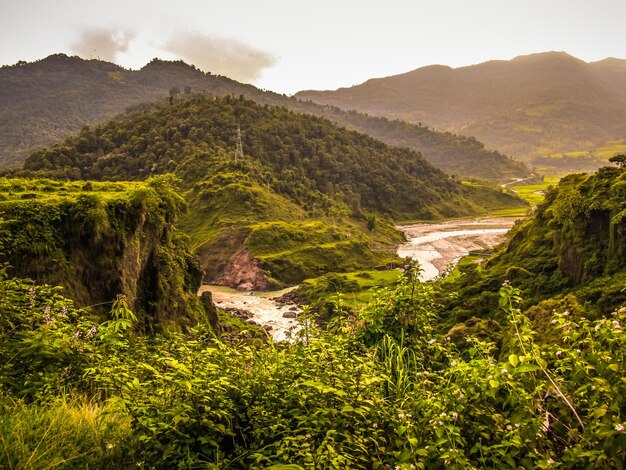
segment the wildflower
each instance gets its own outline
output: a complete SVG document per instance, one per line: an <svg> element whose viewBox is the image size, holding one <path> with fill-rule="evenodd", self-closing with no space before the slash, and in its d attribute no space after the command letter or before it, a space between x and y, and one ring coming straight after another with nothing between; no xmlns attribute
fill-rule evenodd
<svg viewBox="0 0 626 470"><path fill-rule="evenodd" d="M579 355L581 353L581 349L576 349L576 351Z"/></svg>
<svg viewBox="0 0 626 470"><path fill-rule="evenodd" d="M435 342L436 344L436 339L432 338L434 339L429 340L428 343L430 345L434 344Z"/></svg>
<svg viewBox="0 0 626 470"><path fill-rule="evenodd" d="M551 322L551 324L556 324L557 322L556 318L555 320L554 318Z"/></svg>
<svg viewBox="0 0 626 470"><path fill-rule="evenodd" d="M88 331L86 335L85 334L85 339L89 339L96 335L97 330L97 326L95 325L93 325Z"/></svg>
<svg viewBox="0 0 626 470"><path fill-rule="evenodd" d="M113 445L111 444L106 444L105 446L106 450L111 450L113 447Z"/></svg>
<svg viewBox="0 0 626 470"><path fill-rule="evenodd" d="M619 321L617 320L615 320L612 322L615 329L621 329L621 326Z"/></svg>
<svg viewBox="0 0 626 470"><path fill-rule="evenodd" d="M405 414L403 413L399 413L398 416L399 419L403 419L405 416Z"/></svg>
<svg viewBox="0 0 626 470"><path fill-rule="evenodd" d="M613 316L617 316L618 314L618 312L616 311L614 311L610 314Z"/></svg>
<svg viewBox="0 0 626 470"><path fill-rule="evenodd" d="M508 372L509 371L505 368L503 368L502 370L501 368L501 373L503 374L507 374Z"/></svg>
<svg viewBox="0 0 626 470"><path fill-rule="evenodd" d="M311 439L312 435L311 437L311 434L306 434L305 437L307 439Z"/></svg>
<svg viewBox="0 0 626 470"><path fill-rule="evenodd" d="M508 287L510 285L510 281L509 280L505 280L502 285L504 287Z"/></svg>
<svg viewBox="0 0 626 470"><path fill-rule="evenodd" d="M619 432L622 432L624 430L624 426L622 424L619 424L615 425L615 430Z"/></svg>
<svg viewBox="0 0 626 470"><path fill-rule="evenodd" d="M558 356L562 354L562 351L560 350L558 350L555 354Z"/></svg>
<svg viewBox="0 0 626 470"><path fill-rule="evenodd" d="M374 429L378 428L378 424L377 423L373 423L372 426Z"/></svg>
<svg viewBox="0 0 626 470"><path fill-rule="evenodd" d="M488 378L488 380L492 380L493 379L493 375L489 375Z"/></svg>
<svg viewBox="0 0 626 470"><path fill-rule="evenodd" d="M620 308L619 313L626 313L626 306L624 306Z"/></svg>
<svg viewBox="0 0 626 470"><path fill-rule="evenodd" d="M555 463L555 461L551 458L550 457L547 461L548 465L549 463L550 465Z"/></svg>
<svg viewBox="0 0 626 470"><path fill-rule="evenodd" d="M459 413L454 412L451 414L453 419L454 420L456 421L457 420L459 415L457 414Z"/></svg>
<svg viewBox="0 0 626 470"><path fill-rule="evenodd" d="M512 431L513 428L510 424L506 426L506 430L508 431Z"/></svg>
<svg viewBox="0 0 626 470"><path fill-rule="evenodd" d="M600 330L600 328L601 328L599 324L598 323L595 327L595 330L596 332Z"/></svg>
<svg viewBox="0 0 626 470"><path fill-rule="evenodd" d="M515 423L515 428L520 428L520 424L519 423Z"/></svg>
<svg viewBox="0 0 626 470"><path fill-rule="evenodd" d="M457 361L456 360L452 360L450 364L453 368L454 367L457 365Z"/></svg>
<svg viewBox="0 0 626 470"><path fill-rule="evenodd" d="M45 307L43 314L44 323L49 326L52 322L50 315L50 307L49 305Z"/></svg>

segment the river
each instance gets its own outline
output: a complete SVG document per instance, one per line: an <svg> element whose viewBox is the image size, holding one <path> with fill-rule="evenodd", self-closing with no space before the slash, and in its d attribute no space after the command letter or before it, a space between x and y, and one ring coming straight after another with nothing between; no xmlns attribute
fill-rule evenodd
<svg viewBox="0 0 626 470"><path fill-rule="evenodd" d="M513 218L492 218L466 219L449 220L439 223L424 223L398 226L397 228L405 233L408 242L398 247L398 255L403 258L408 256L418 261L423 270L420 277L422 281L432 280L449 267L471 252L486 250L500 243L508 231L514 224L517 219Z"/></svg>
<svg viewBox="0 0 626 470"><path fill-rule="evenodd" d="M275 299L298 287L296 286L276 291L254 292L238 291L229 287L210 285L202 285L197 295L205 291L210 291L214 302L217 307L223 309L233 308L251 313L250 319L262 326L271 327L268 332L275 341L283 341L289 338L290 333L295 333L301 328L295 318L287 318L301 314L301 309L293 304L276 303Z"/></svg>
<svg viewBox="0 0 626 470"><path fill-rule="evenodd" d="M398 255L403 258L409 256L419 261L423 271L420 280L427 281L435 278L450 265L456 263L462 257L475 250L485 250L501 242L505 234L515 222L516 218L482 218L480 219L458 219L435 223L426 223L397 226L407 235L408 242L398 247ZM275 299L297 287L268 292L244 292L221 286L203 285L198 292L199 296L204 291L211 291L214 303L221 309L233 308L249 312L253 321L267 328L274 341L288 340L291 333L297 332L300 328L296 318L289 318L302 312L296 305L278 303Z"/></svg>

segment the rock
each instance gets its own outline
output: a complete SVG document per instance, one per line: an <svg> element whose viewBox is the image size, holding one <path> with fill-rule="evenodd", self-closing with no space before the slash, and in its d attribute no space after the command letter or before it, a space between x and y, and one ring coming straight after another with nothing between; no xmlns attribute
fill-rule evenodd
<svg viewBox="0 0 626 470"><path fill-rule="evenodd" d="M262 326L263 329L269 332L273 330L272 326L266 324Z"/></svg>
<svg viewBox="0 0 626 470"><path fill-rule="evenodd" d="M284 313L283 313L282 317L285 318L297 318L297 313L293 311L288 311Z"/></svg>
<svg viewBox="0 0 626 470"><path fill-rule="evenodd" d="M291 311L297 311L298 309L298 307L294 306L293 306L288 309Z"/></svg>

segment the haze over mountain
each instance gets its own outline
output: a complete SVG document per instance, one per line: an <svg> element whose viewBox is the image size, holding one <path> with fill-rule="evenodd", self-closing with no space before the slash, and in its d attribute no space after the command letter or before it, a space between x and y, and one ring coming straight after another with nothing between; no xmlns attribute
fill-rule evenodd
<svg viewBox="0 0 626 470"><path fill-rule="evenodd" d="M85 126L100 123L124 111L127 107L166 98L171 91L185 94L210 93L216 96L243 95L261 104L280 105L297 112L322 116L351 129L366 133L389 144L409 147L422 153L429 161L450 174L496 180L527 177L530 171L521 164L497 152L486 150L483 144L472 138L433 131L427 127L370 117L359 113L347 113L337 108L307 103L232 80L226 77L207 74L180 61L174 62L154 60L138 71L128 70L112 63L57 54L33 63L20 63L14 66L0 68L0 166L18 166L33 150L57 142Z"/></svg>
<svg viewBox="0 0 626 470"><path fill-rule="evenodd" d="M424 122L438 129L474 136L494 148L530 163L536 157L562 152L592 150L608 142L626 138L626 60L611 58L596 62L588 63L562 52L549 52L518 57L509 61L493 61L455 69L441 65L423 67L404 74L370 80L357 86L330 91L303 91L295 95L302 99L414 123Z"/></svg>

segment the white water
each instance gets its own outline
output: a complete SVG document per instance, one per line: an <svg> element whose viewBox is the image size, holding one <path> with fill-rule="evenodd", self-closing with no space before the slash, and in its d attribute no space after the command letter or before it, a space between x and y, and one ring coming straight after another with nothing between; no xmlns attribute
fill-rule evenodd
<svg viewBox="0 0 626 470"><path fill-rule="evenodd" d="M409 236L409 241L398 248L398 255L403 258L407 256L419 261L422 271L420 280L427 281L435 278L446 269L474 250L481 250L492 247L502 241L504 235L514 223L514 219L505 218L499 219L449 221L438 224L417 224L397 227ZM467 228L473 225L480 225L480 228Z"/></svg>
<svg viewBox="0 0 626 470"><path fill-rule="evenodd" d="M301 309L289 310L295 305L279 305L273 299L281 296L297 287L293 287L277 291L257 292L252 293L239 291L227 287L210 285L203 285L198 292L199 296L203 291L211 291L214 304L219 308L235 308L248 311L252 314L251 320L262 326L267 324L273 328L268 332L275 341L289 340L290 334L295 334L300 327L296 319L283 317L283 314L289 311L293 311L297 314L301 313Z"/></svg>

